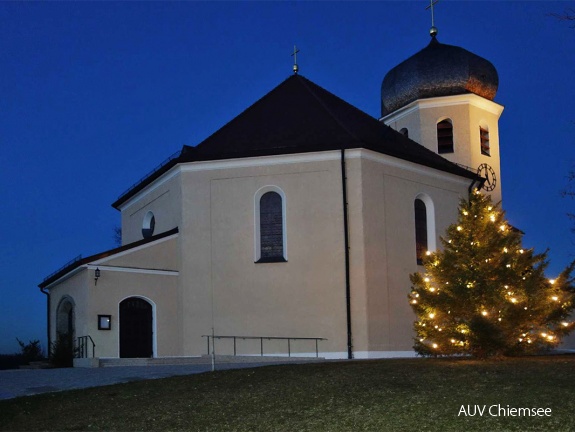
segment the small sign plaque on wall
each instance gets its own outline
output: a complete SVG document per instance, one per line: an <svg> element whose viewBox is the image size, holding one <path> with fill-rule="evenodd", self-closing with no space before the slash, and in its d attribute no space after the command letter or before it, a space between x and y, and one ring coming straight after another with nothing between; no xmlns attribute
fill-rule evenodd
<svg viewBox="0 0 575 432"><path fill-rule="evenodd" d="M98 330L111 330L111 315L98 315Z"/></svg>

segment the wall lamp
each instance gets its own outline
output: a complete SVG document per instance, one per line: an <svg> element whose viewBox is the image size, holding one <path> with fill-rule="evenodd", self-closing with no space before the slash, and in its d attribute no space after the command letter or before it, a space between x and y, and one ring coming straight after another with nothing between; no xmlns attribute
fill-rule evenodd
<svg viewBox="0 0 575 432"><path fill-rule="evenodd" d="M95 281L95 285L97 285L97 282L99 278L101 273L99 268L96 268L94 276Z"/></svg>

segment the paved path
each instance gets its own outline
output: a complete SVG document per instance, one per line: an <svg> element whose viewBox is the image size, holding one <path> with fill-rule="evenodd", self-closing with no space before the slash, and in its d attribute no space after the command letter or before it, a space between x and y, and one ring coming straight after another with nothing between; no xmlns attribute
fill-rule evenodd
<svg viewBox="0 0 575 432"><path fill-rule="evenodd" d="M156 365L152 366L130 366L95 368L73 368L28 370L24 369L0 371L0 400L43 393L108 385L133 381L162 378L180 375L196 374L211 371L211 365ZM225 363L217 365L216 370L248 368L270 365L270 363Z"/></svg>

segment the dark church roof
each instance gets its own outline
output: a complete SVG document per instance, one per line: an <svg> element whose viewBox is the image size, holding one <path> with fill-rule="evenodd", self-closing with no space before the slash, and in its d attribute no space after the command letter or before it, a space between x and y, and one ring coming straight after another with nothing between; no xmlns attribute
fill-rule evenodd
<svg viewBox="0 0 575 432"><path fill-rule="evenodd" d="M434 36L429 45L389 71L383 79L381 91L382 111L382 117L418 99L470 93L476 94L490 100L494 99L498 86L498 74L492 63L485 59L460 47L440 43Z"/></svg>
<svg viewBox="0 0 575 432"><path fill-rule="evenodd" d="M468 178L475 179L475 174L452 163L392 129L300 75L292 75L254 104L195 147L184 146L179 156L150 175L119 198L112 206L116 208L165 172L179 163L313 152L346 149L363 148Z"/></svg>

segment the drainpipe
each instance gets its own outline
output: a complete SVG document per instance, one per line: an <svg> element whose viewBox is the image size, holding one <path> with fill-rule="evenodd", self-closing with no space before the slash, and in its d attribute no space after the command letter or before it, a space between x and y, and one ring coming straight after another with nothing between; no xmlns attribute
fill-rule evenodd
<svg viewBox="0 0 575 432"><path fill-rule="evenodd" d="M343 212L344 220L344 234L345 256L345 267L346 289L346 306L347 328L347 343L348 359L353 359L352 344L351 311L350 290L350 268L349 245L348 207L347 194L346 164L345 161L345 149L341 149L341 163L342 185Z"/></svg>
<svg viewBox="0 0 575 432"><path fill-rule="evenodd" d="M46 353L48 357L50 357L51 339L51 335L50 314L50 293L43 288L40 288L41 292L46 295L47 313L46 312L47 318L47 351Z"/></svg>

